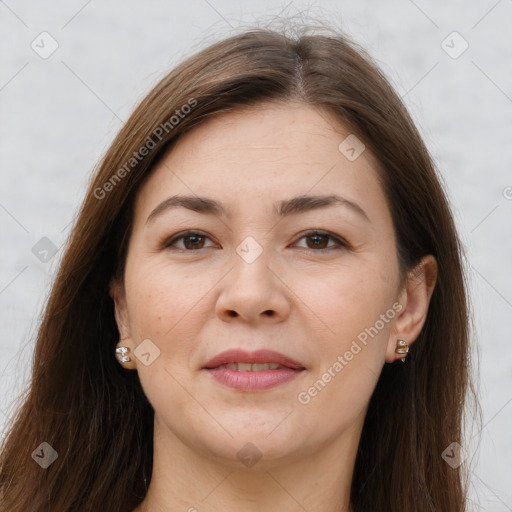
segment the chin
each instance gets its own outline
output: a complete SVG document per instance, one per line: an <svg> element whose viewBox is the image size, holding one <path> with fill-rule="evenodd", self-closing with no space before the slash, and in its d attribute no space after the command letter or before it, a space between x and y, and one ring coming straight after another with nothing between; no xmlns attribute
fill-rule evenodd
<svg viewBox="0 0 512 512"><path fill-rule="evenodd" d="M241 437L235 437L228 443L212 446L209 442L209 448L216 461L238 470L246 469L253 471L259 471L268 470L276 467L283 463L289 464L290 460L296 457L300 459L299 455L302 449L300 443L294 443L289 437L285 439L277 437L272 440L264 435L258 437L254 437L249 434Z"/></svg>

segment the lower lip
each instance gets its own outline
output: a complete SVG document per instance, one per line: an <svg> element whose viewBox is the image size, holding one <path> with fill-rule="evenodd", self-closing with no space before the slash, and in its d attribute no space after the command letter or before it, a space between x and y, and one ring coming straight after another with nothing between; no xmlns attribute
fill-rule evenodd
<svg viewBox="0 0 512 512"><path fill-rule="evenodd" d="M222 384L232 388L244 391L253 391L266 390L272 388L290 381L297 377L303 370L286 369L282 369L255 371L241 371L226 369L209 369L207 370L212 376L212 377Z"/></svg>

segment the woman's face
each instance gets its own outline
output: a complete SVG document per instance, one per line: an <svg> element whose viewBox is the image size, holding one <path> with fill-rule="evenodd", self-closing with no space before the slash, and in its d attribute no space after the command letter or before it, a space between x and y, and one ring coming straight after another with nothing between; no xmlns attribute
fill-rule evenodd
<svg viewBox="0 0 512 512"><path fill-rule="evenodd" d="M246 455L275 463L301 457L337 445L355 446L369 400L385 361L392 361L403 305L392 220L372 157L352 136L326 113L302 104L267 105L218 115L180 138L175 147L165 155L138 193L126 265L124 288L115 293L117 319L124 345L130 347L143 389L154 409L159 436L208 457L239 464ZM281 368L248 365L252 362L281 364ZM217 368L223 363L235 363L234 359L247 365ZM240 352L209 362L227 351Z"/></svg>

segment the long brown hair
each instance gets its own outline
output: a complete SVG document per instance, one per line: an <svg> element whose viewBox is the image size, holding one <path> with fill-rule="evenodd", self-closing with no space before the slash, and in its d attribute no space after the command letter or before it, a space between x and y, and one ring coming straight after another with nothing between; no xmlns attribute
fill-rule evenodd
<svg viewBox="0 0 512 512"><path fill-rule="evenodd" d="M299 101L330 111L368 147L380 163L380 175L394 223L402 276L426 254L434 255L438 263L438 277L424 328L410 351L406 364L386 364L372 396L362 433L352 481L351 502L355 512L418 512L427 511L462 512L466 502L466 480L461 468L451 468L440 455L453 441L462 444L463 411L469 384L468 308L461 250L450 209L429 153L398 95L366 53L339 33L303 33L293 36L267 29L250 29L216 43L188 58L163 78L140 103L116 137L93 176L65 250L37 336L31 382L4 441L0 461L0 510L12 512L131 511L143 500L152 472L153 410L143 392L137 373L124 371L113 356L119 337L108 287L113 276L122 280L132 222L134 197L160 157L183 133L219 112L266 101ZM57 459L45 470L35 463L31 454L45 441L59 453Z"/></svg>

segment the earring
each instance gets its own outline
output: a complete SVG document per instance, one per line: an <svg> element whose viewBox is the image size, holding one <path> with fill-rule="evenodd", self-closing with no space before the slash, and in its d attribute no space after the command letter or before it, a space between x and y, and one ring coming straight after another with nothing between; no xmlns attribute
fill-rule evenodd
<svg viewBox="0 0 512 512"><path fill-rule="evenodd" d="M131 358L126 354L130 351L128 347L120 346L122 347L117 347L115 350L115 356L119 363L123 363L130 362Z"/></svg>
<svg viewBox="0 0 512 512"><path fill-rule="evenodd" d="M409 347L406 341L404 340L399 340L401 339L397 340L395 352L396 353L402 356L400 358L403 363L404 363L408 352L409 351Z"/></svg>

